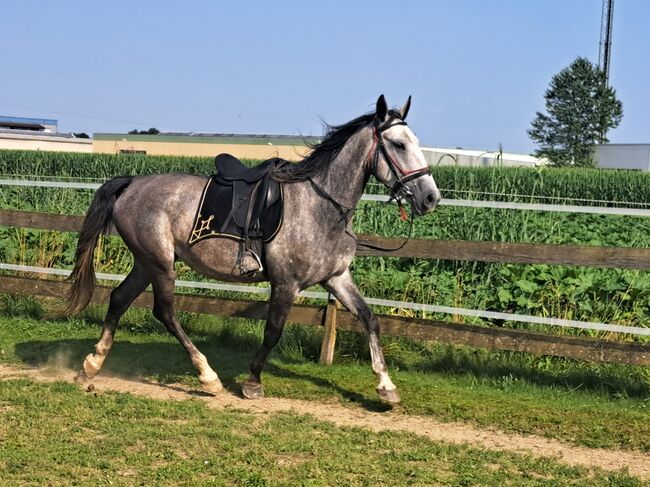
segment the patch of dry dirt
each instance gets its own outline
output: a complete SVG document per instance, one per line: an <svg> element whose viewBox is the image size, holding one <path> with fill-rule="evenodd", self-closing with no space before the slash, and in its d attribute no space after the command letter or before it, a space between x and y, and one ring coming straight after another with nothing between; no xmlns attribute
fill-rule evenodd
<svg viewBox="0 0 650 487"><path fill-rule="evenodd" d="M275 398L268 398L252 401L244 399L225 391L214 397L180 384L165 384L114 377L98 376L92 382L91 390L99 392L108 390L133 394L155 399L176 400L186 400L190 397L198 398L214 409L233 408L260 415L279 412L289 412L310 415L320 420L327 421L339 426L358 427L376 431L397 431L413 433L436 441L454 444L464 444L484 449L516 452L552 458L569 465L600 468L613 471L627 467L631 475L650 480L650 455L639 452L598 449L569 445L555 440L532 435L518 435L483 429L464 423L443 423L427 417L408 415L393 411L385 413L370 412L359 408L348 407L338 404ZM0 364L0 379L25 377L41 381L57 381L74 382L75 371L54 368L40 369L23 369Z"/></svg>

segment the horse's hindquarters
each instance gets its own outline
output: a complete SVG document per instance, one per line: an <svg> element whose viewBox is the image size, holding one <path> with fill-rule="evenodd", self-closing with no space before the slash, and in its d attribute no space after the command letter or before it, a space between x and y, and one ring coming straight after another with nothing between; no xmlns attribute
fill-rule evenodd
<svg viewBox="0 0 650 487"><path fill-rule="evenodd" d="M115 226L136 259L146 266L173 268L174 260L179 259L201 274L220 280L247 282L263 281L265 277L260 273L240 278L237 263L240 242L227 238L207 238L189 246L188 242L205 185L207 181L205 177L185 174L165 174L161 175L136 177L116 201L113 219Z"/></svg>

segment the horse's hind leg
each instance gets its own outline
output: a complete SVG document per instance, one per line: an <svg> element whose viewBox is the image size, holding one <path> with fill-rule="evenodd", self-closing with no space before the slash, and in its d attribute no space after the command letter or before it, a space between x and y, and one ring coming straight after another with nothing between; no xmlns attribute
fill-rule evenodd
<svg viewBox="0 0 650 487"><path fill-rule="evenodd" d="M98 374L102 366L112 347L114 336L119 320L133 302L146 288L149 283L149 280L144 271L137 261L136 261L132 270L117 288L111 292L109 307L104 321L101 336L99 341L95 346L95 354L89 354L85 359L83 365L83 369L78 376L78 380L90 379Z"/></svg>
<svg viewBox="0 0 650 487"><path fill-rule="evenodd" d="M223 388L217 374L210 366L206 358L191 341L182 328L174 310L174 284L175 274L172 263L171 269L167 270L157 269L151 272L152 284L154 291L154 306L153 313L156 318L163 323L169 332L173 334L186 350L190 356L192 363L199 373L199 379L203 388L207 391L213 393L219 393Z"/></svg>

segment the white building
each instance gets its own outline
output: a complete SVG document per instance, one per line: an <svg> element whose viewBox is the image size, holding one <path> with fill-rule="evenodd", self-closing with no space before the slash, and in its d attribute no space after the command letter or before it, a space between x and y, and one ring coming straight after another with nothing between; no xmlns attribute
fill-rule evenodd
<svg viewBox="0 0 650 487"><path fill-rule="evenodd" d="M431 166L446 165L468 166L472 167L483 166L488 167L496 165L510 167L533 167L546 165L548 160L525 154L521 154L505 152L473 150L431 147L421 147L427 163Z"/></svg>
<svg viewBox="0 0 650 487"><path fill-rule="evenodd" d="M650 144L604 144L596 146L595 155L598 168L623 169L629 169L645 171L650 171Z"/></svg>

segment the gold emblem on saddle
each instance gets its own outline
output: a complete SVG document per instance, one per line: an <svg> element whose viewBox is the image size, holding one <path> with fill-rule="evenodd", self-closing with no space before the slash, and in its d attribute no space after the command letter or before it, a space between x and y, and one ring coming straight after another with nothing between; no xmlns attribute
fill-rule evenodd
<svg viewBox="0 0 650 487"><path fill-rule="evenodd" d="M210 228L210 222L214 219L214 215L210 215L207 219L201 219L201 215L199 213L194 229L192 230L190 238L188 243L191 244L205 236L208 232Z"/></svg>

